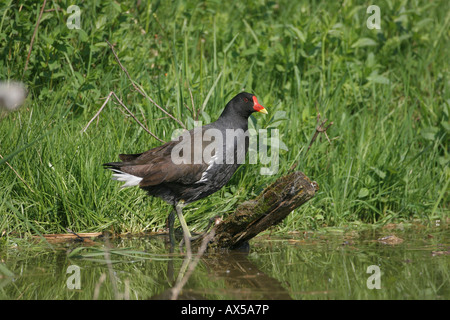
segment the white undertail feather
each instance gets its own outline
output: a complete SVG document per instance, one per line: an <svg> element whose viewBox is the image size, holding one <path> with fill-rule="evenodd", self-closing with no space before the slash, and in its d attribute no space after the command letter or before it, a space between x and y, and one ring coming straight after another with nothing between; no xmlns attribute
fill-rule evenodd
<svg viewBox="0 0 450 320"><path fill-rule="evenodd" d="M112 177L112 179L117 181L124 182L126 183L121 186L121 188L136 186L140 185L139 184L143 179L142 177L138 177L121 171L116 169L111 169L114 173Z"/></svg>

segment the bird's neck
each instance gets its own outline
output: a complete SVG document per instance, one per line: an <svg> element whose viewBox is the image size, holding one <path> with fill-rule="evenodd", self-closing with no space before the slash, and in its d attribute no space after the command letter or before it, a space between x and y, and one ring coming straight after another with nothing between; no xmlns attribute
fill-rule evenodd
<svg viewBox="0 0 450 320"><path fill-rule="evenodd" d="M222 124L224 127L232 129L243 129L245 132L248 128L248 117L245 117L237 113L233 110L228 109L225 109L220 116L216 122Z"/></svg>

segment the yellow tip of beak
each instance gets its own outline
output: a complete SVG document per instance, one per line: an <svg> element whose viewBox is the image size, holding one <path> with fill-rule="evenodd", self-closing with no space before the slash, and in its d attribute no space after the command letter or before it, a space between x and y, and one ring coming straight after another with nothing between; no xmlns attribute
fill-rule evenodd
<svg viewBox="0 0 450 320"><path fill-rule="evenodd" d="M264 114L268 114L268 111L264 108L258 111L259 112Z"/></svg>

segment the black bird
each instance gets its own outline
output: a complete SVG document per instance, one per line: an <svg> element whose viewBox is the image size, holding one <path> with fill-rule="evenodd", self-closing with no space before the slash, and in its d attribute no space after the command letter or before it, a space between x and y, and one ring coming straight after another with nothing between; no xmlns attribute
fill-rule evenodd
<svg viewBox="0 0 450 320"><path fill-rule="evenodd" d="M267 113L266 109L259 104L255 95L243 92L234 97L226 106L219 118L214 122L185 132L176 140L171 141L143 153L135 154L119 154L120 162L104 163L105 168L112 170L114 180L125 182L122 187L138 186L142 189L147 191L149 195L159 197L174 207L180 221L185 237L190 239L191 235L182 214L182 206L208 196L222 188L230 179L240 164L244 163L249 144L248 127L248 118L254 112ZM174 216L172 211L169 217L169 231L171 242L174 243L173 228Z"/></svg>

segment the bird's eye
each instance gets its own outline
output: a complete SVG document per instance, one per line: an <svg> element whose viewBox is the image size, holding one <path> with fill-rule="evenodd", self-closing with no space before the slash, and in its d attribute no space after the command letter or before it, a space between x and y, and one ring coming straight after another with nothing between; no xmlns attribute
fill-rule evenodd
<svg viewBox="0 0 450 320"><path fill-rule="evenodd" d="M244 102L249 102L249 99L245 97L244 100Z"/></svg>

